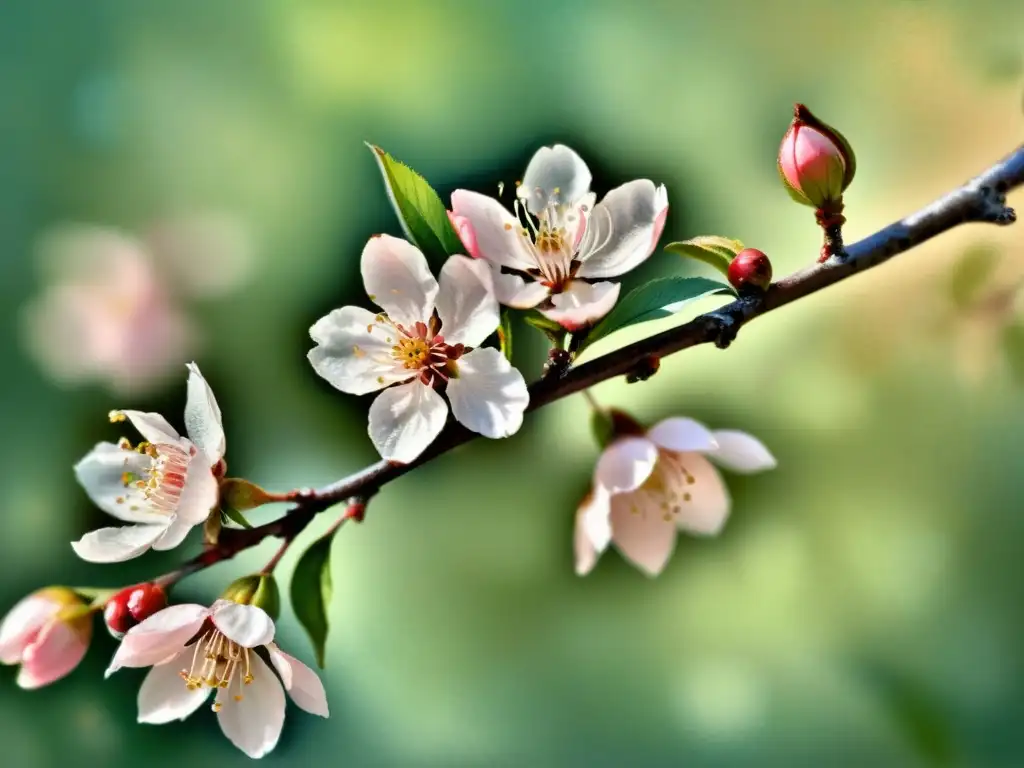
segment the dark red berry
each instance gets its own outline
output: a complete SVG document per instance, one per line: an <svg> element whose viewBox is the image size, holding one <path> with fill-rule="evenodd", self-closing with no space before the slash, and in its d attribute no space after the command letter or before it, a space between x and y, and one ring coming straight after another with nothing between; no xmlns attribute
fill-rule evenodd
<svg viewBox="0 0 1024 768"><path fill-rule="evenodd" d="M120 638L130 629L139 623L167 606L166 592L158 585L151 583L144 583L131 586L121 590L107 601L104 611L104 620L113 637Z"/></svg>
<svg viewBox="0 0 1024 768"><path fill-rule="evenodd" d="M772 277L772 269L770 261L766 254L756 249L748 248L739 252L729 265L728 272L729 281L737 290L754 288L764 291L769 287Z"/></svg>

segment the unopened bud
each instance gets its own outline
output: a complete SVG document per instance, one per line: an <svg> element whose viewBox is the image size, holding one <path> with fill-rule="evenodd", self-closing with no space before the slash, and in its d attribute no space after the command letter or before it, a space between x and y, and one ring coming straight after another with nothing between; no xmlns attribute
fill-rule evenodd
<svg viewBox="0 0 1024 768"><path fill-rule="evenodd" d="M854 178L856 166L854 153L848 141L836 130L819 120L803 104L797 104L794 111L795 116L781 143L778 159L778 170L782 181L791 197L798 202L819 209L833 209L841 205L842 195Z"/></svg>
<svg viewBox="0 0 1024 768"><path fill-rule="evenodd" d="M772 267L769 259L766 254L756 249L748 248L739 252L729 265L728 272L729 282L738 290L753 288L763 291L769 287L772 279Z"/></svg>
<svg viewBox="0 0 1024 768"><path fill-rule="evenodd" d="M452 211L448 211L448 217L452 227L458 236L467 254L474 258L481 258L481 254L475 232L470 221L467 217L457 214Z"/></svg>
<svg viewBox="0 0 1024 768"><path fill-rule="evenodd" d="M162 587L153 583L144 583L131 586L121 590L107 600L104 609L104 620L109 631L114 637L120 639L130 629L167 606L167 596Z"/></svg>
<svg viewBox="0 0 1024 768"><path fill-rule="evenodd" d="M234 602L261 608L273 619L278 618L280 603L279 590L274 575L267 573L261 573L241 577L232 582L222 594L222 598Z"/></svg>

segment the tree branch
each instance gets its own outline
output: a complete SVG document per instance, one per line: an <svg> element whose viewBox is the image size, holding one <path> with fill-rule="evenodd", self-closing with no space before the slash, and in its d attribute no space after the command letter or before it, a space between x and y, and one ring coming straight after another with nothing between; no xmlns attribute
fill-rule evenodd
<svg viewBox="0 0 1024 768"><path fill-rule="evenodd" d="M699 344L713 343L724 349L734 340L739 330L753 319L816 292L881 263L961 224L981 221L1004 226L1016 221L1015 212L1005 204L1006 192L1024 184L1024 144L984 173L920 210L847 247L844 255L804 269L775 282L764 294L744 296L723 307L700 316L687 323L636 342L580 366L571 368L561 376L544 379L530 386L529 412L612 378L627 375L649 365L650 358L660 358ZM416 461L403 465L381 461L323 488L296 495L296 505L282 518L252 529L224 529L219 545L210 548L180 569L184 575L229 558L271 536L293 539L321 511L356 496L368 498L384 485L477 436L454 421Z"/></svg>

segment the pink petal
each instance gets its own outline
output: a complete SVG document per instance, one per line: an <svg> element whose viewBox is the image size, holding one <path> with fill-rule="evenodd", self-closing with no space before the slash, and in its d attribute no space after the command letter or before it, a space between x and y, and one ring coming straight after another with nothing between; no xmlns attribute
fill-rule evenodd
<svg viewBox="0 0 1024 768"><path fill-rule="evenodd" d="M666 481L666 485L674 486L677 492L684 496L675 519L679 528L693 534L708 536L718 535L725 523L732 505L729 494L717 470L704 456L696 453L675 454L675 460L685 471L694 482L684 481L684 476L676 474ZM662 461L668 467L672 465L672 461Z"/></svg>
<svg viewBox="0 0 1024 768"><path fill-rule="evenodd" d="M206 686L189 689L180 675L180 669L190 669L194 653L194 648L188 648L164 663L154 666L147 674L140 688L137 699L139 723L163 724L178 720L183 720L195 711L209 696L212 689Z"/></svg>
<svg viewBox="0 0 1024 768"><path fill-rule="evenodd" d="M611 513L610 496L602 487L595 487L584 499L577 510L574 533L575 567L577 575L583 576L590 572L596 564L598 558L611 540Z"/></svg>
<svg viewBox="0 0 1024 768"><path fill-rule="evenodd" d="M486 262L472 259L459 255L449 256L441 270L436 305L437 314L442 322L441 333L448 344L463 344L469 347L476 347L483 343L497 328L500 322L499 307L494 291L494 286L490 267Z"/></svg>
<svg viewBox="0 0 1024 768"><path fill-rule="evenodd" d="M47 597L38 593L34 593L20 600L8 613L0 624L0 664L14 664L20 662L24 651L46 625L64 607L61 602Z"/></svg>
<svg viewBox="0 0 1024 768"><path fill-rule="evenodd" d="M661 507L656 496L637 492L615 496L612 500L612 537L616 548L645 574L652 577L658 575L666 565L673 551L677 533L671 518L665 519L667 513Z"/></svg>
<svg viewBox="0 0 1024 768"><path fill-rule="evenodd" d="M72 620L53 619L45 626L34 641L25 648L22 658L22 664L16 683L23 689L35 689L49 684L66 676L81 662L87 651L92 632L92 616L87 616Z"/></svg>
<svg viewBox="0 0 1024 768"><path fill-rule="evenodd" d="M617 300L620 290L620 284L610 282L588 283L581 280L571 280L568 289L551 297L552 308L540 310L542 314L558 323L567 330L576 331L595 323L611 311Z"/></svg>
<svg viewBox="0 0 1024 768"><path fill-rule="evenodd" d="M646 436L659 447L671 451L710 451L719 446L712 433L700 423L692 419L680 417L672 417L660 421L648 431Z"/></svg>
<svg viewBox="0 0 1024 768"><path fill-rule="evenodd" d="M706 454L715 462L725 468L738 473L753 473L777 468L777 461L768 449L756 438L746 433L732 430L718 430L713 434L719 446Z"/></svg>
<svg viewBox="0 0 1024 768"><path fill-rule="evenodd" d="M216 605L212 610L211 618L215 626L229 639L241 646L249 648L266 645L273 641L275 630L274 622L264 610L255 606L226 601L225 603Z"/></svg>
<svg viewBox="0 0 1024 768"><path fill-rule="evenodd" d="M109 676L122 667L143 667L158 664L179 652L201 629L210 612L207 607L196 604L181 604L170 606L154 614L127 632L116 652L105 674Z"/></svg>
<svg viewBox="0 0 1024 768"><path fill-rule="evenodd" d="M224 734L238 748L251 758L262 758L276 746L283 728L285 713L285 697L280 682L258 655L250 654L252 682L241 689L241 701L236 701L231 696L239 690L218 689L217 700L222 706L218 713L218 721Z"/></svg>
<svg viewBox="0 0 1024 768"><path fill-rule="evenodd" d="M202 375L195 362L188 364L189 376L187 389L188 393L185 415L186 430L190 439L206 456L209 467L214 465L225 455L226 441L223 427L221 410L208 383Z"/></svg>
<svg viewBox="0 0 1024 768"><path fill-rule="evenodd" d="M625 274L638 266L650 256L656 246L667 215L667 194L664 186L656 186L652 181L644 179L630 182L612 190L595 207L588 220L587 231L579 249L578 258L583 262L576 275L582 278L609 278Z"/></svg>
<svg viewBox="0 0 1024 768"><path fill-rule="evenodd" d="M504 266L521 270L537 267L528 235L524 234L522 224L495 199L478 193L460 189L452 193L452 206L454 214L468 221L474 234L476 249L480 257L497 266Z"/></svg>
<svg viewBox="0 0 1024 768"><path fill-rule="evenodd" d="M467 254L474 258L481 258L481 255L476 236L471 222L467 217L456 214L452 211L448 211L448 216L453 228L458 235L465 249Z"/></svg>
<svg viewBox="0 0 1024 768"><path fill-rule="evenodd" d="M406 241L387 235L371 237L364 248L361 257L361 271L366 291L372 301L382 308L391 320L411 328L416 322L428 322L433 312L439 284L430 272L426 259L420 250Z"/></svg>
<svg viewBox="0 0 1024 768"><path fill-rule="evenodd" d="M594 475L594 485L602 487L612 494L627 492L634 490L642 485L654 470L658 460L658 452L656 446L648 439L641 437L625 437L612 442L599 457Z"/></svg>
<svg viewBox="0 0 1024 768"><path fill-rule="evenodd" d="M318 675L310 668L297 659L283 652L275 644L269 644L267 648L271 661L279 673L286 689L296 705L308 712L325 718L329 716L329 712L325 689Z"/></svg>

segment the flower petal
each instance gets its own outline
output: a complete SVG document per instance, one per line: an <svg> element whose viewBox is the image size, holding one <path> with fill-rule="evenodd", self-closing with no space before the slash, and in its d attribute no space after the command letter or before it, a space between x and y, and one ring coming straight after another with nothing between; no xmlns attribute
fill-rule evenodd
<svg viewBox="0 0 1024 768"><path fill-rule="evenodd" d="M571 280L568 289L551 297L553 308L540 310L546 317L557 322L566 330L575 331L592 324L612 310L619 295L620 287L619 283L601 282L592 284L579 280Z"/></svg>
<svg viewBox="0 0 1024 768"><path fill-rule="evenodd" d="M250 654L250 661L253 678L251 684L244 688L241 700L234 701L224 689L218 689L218 701L224 699L218 714L218 721L225 736L237 747L251 758L262 758L275 747L282 732L285 714L285 698L280 682L258 655Z"/></svg>
<svg viewBox="0 0 1024 768"><path fill-rule="evenodd" d="M118 412L125 416L135 427L145 440L154 444L165 444L176 445L180 443L181 437L162 415L156 413L131 410L125 410Z"/></svg>
<svg viewBox="0 0 1024 768"><path fill-rule="evenodd" d="M677 534L676 527L671 520L665 521L665 512L657 505L655 496L644 493L628 493L613 497L611 517L614 543L621 553L645 574L652 577L658 575L666 565L673 551Z"/></svg>
<svg viewBox="0 0 1024 768"><path fill-rule="evenodd" d="M160 537L166 529L166 524L141 524L118 527L103 528L88 533L71 545L77 555L86 562L101 563L122 562L136 557L148 550L156 539Z"/></svg>
<svg viewBox="0 0 1024 768"><path fill-rule="evenodd" d="M186 365L190 373L187 388L187 400L184 417L186 430L190 440L206 455L210 466L214 465L225 455L226 441L222 423L222 416L220 408L209 385L194 362Z"/></svg>
<svg viewBox="0 0 1024 768"><path fill-rule="evenodd" d="M596 485L581 503L577 511L574 535L575 561L575 568L577 575L585 575L591 571L596 564L598 557L606 548L611 538L611 514L610 496L604 488Z"/></svg>
<svg viewBox="0 0 1024 768"><path fill-rule="evenodd" d="M218 505L219 489L218 482L211 469L200 461L194 460L190 462L185 475L185 479L175 512L178 519L191 525L197 525L204 522L213 508Z"/></svg>
<svg viewBox="0 0 1024 768"><path fill-rule="evenodd" d="M254 606L225 601L214 606L211 610L211 620L220 632L230 640L243 647L252 648L269 644L274 638L275 626L272 618L262 609Z"/></svg>
<svg viewBox="0 0 1024 768"><path fill-rule="evenodd" d="M442 268L439 281L440 287L436 303L437 312L442 322L441 333L448 344L461 343L471 347L479 346L500 324L499 306L495 297L491 269L485 261L475 260L465 256L454 255L448 258Z"/></svg>
<svg viewBox="0 0 1024 768"><path fill-rule="evenodd" d="M493 278L496 296L500 304L519 309L527 309L532 308L547 298L550 294L550 289L539 282L532 280L528 282L518 275L495 272Z"/></svg>
<svg viewBox="0 0 1024 768"><path fill-rule="evenodd" d="M724 468L739 473L753 473L777 468L777 461L767 448L756 438L744 432L729 430L719 430L713 433L719 447L707 453L708 457Z"/></svg>
<svg viewBox="0 0 1024 768"><path fill-rule="evenodd" d="M613 441L603 452L599 458L594 473L594 485L602 487L611 494L623 493L635 490L645 482L654 470L659 458L657 447L646 437L625 437Z"/></svg>
<svg viewBox="0 0 1024 768"><path fill-rule="evenodd" d="M731 503L728 491L715 467L702 455L695 453L682 453L673 455L693 481L686 484L685 489L679 488L684 492L683 501L676 517L676 522L679 528L693 534L708 536L717 535L721 530L729 514ZM664 460L659 463L669 465L669 461Z"/></svg>
<svg viewBox="0 0 1024 768"><path fill-rule="evenodd" d="M426 259L420 250L404 240L387 235L371 237L364 248L361 258L361 270L366 290L372 301L382 308L393 321L411 327L416 323L430 321L438 291L438 283L430 272Z"/></svg>
<svg viewBox="0 0 1024 768"><path fill-rule="evenodd" d="M267 647L270 659L280 675L285 688L296 705L308 712L325 718L329 716L329 712L325 689L318 675L310 668L294 657L281 651L275 644L271 643Z"/></svg>
<svg viewBox="0 0 1024 768"><path fill-rule="evenodd" d="M665 186L655 187L654 183L646 179L632 181L611 191L596 205L588 218L587 229L580 245L578 257L583 263L578 272L578 277L605 278L621 275L633 269L649 257L655 248L663 226L668 204Z"/></svg>
<svg viewBox="0 0 1024 768"><path fill-rule="evenodd" d="M137 696L138 712L137 722L141 723L154 724L164 724L177 720L184 720L206 701L212 688L201 686L190 689L181 678L180 670L190 668L195 649L187 648L170 660L155 666L149 671L143 681Z"/></svg>
<svg viewBox="0 0 1024 768"><path fill-rule="evenodd" d="M66 676L81 662L87 651L92 631L92 622L90 617L83 617L77 620L67 621L52 619L42 630L36 640L25 649L22 659L22 665L17 678L17 685L24 689L35 689L49 684Z"/></svg>
<svg viewBox="0 0 1024 768"><path fill-rule="evenodd" d="M108 678L112 673L123 667L142 667L156 665L179 653L190 640L199 632L211 612L207 607L196 604L178 604L162 609L130 629L123 638L105 674Z"/></svg>
<svg viewBox="0 0 1024 768"><path fill-rule="evenodd" d="M463 246L470 257L478 259L482 258L476 238L475 232L471 223L468 218L456 214L452 211L447 211L449 220L453 228L458 235Z"/></svg>
<svg viewBox="0 0 1024 768"><path fill-rule="evenodd" d="M482 258L494 265L524 270L537 267L529 236L523 232L523 225L496 199L474 192L460 189L452 193L453 213L468 222L472 229L475 239L476 253L472 255Z"/></svg>
<svg viewBox="0 0 1024 768"><path fill-rule="evenodd" d="M387 460L402 463L409 463L421 454L433 441L445 426L448 410L443 398L431 387L417 380L387 389L374 400L369 409L368 430L372 442L382 457Z"/></svg>
<svg viewBox="0 0 1024 768"><path fill-rule="evenodd" d="M181 544L196 524L191 522L179 515L173 515L170 519L169 523L165 528L162 535L153 542L152 548L157 551L165 551L173 549Z"/></svg>
<svg viewBox="0 0 1024 768"><path fill-rule="evenodd" d="M151 466L151 458L131 450L124 450L111 443L100 443L73 467L77 479L91 500L103 511L126 522L147 523L163 523L163 515L145 511L143 504L134 504L129 500L140 495L134 485L125 485L124 472L141 475Z"/></svg>
<svg viewBox="0 0 1024 768"><path fill-rule="evenodd" d="M27 596L14 605L0 624L0 664L14 664L20 662L25 649L36 638L43 628L63 607L62 603L35 592Z"/></svg>
<svg viewBox="0 0 1024 768"><path fill-rule="evenodd" d="M308 352L308 358L315 371L337 389L348 394L360 395L379 390L391 384L410 378L410 372L397 363L392 356L394 341L391 335L395 332L378 323L376 315L360 307L345 306L320 319L310 330L310 336L318 346Z"/></svg>
<svg viewBox="0 0 1024 768"><path fill-rule="evenodd" d="M476 348L458 360L458 375L448 382L447 395L453 414L458 421L471 430L490 438L508 437L518 431L523 421L523 414L529 402L529 393L523 376L497 349L489 348Z"/></svg>
<svg viewBox="0 0 1024 768"><path fill-rule="evenodd" d="M550 205L573 205L579 202L589 191L592 178L588 167L576 152L564 145L559 144L552 147L542 147L534 155L527 166L522 183L517 190L517 195L526 201L529 211L535 215L539 214Z"/></svg>
<svg viewBox="0 0 1024 768"><path fill-rule="evenodd" d="M715 437L708 429L698 422L692 419L680 417L670 417L659 422L646 432L646 436L659 447L671 451L711 451L718 447Z"/></svg>

